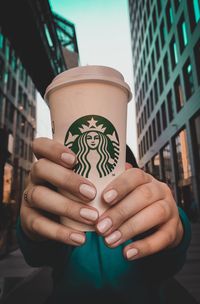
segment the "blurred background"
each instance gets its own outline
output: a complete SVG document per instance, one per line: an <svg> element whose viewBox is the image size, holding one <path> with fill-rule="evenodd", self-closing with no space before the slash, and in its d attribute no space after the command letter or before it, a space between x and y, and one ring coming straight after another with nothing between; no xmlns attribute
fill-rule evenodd
<svg viewBox="0 0 200 304"><path fill-rule="evenodd" d="M43 136L51 138L51 127L49 111L43 97L46 87L57 74L65 70L81 65L93 64L110 66L119 70L131 87L134 99L128 104L127 142L137 158L140 167L158 178L165 180L172 189L178 205L185 210L192 224L193 236L186 263L182 271L176 276L176 284L170 287L174 294L181 290L183 298L181 303L200 303L200 162L200 0L95 0L73 0L22 0L18 1L0 0L0 7L0 299L7 303L18 296L25 297L37 281L47 279L46 272L28 267L25 263L19 251L15 233L16 220L19 213L21 197L26 184L29 171L34 158L31 149L31 143L34 137ZM49 288L41 290L41 300L48 292Z"/></svg>

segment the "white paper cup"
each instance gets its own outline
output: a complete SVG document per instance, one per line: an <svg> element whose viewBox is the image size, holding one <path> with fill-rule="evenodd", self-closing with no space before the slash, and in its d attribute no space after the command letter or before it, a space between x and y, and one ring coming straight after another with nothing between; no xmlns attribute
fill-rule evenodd
<svg viewBox="0 0 200 304"><path fill-rule="evenodd" d="M53 138L71 149L77 156L78 163L73 170L77 173L90 180L97 187L97 194L94 200L88 203L98 209L100 216L109 206L101 198L102 191L108 184L125 170L126 142L127 112L127 106L132 96L129 86L124 81L122 74L112 68L103 66L84 66L71 69L64 72L55 77L52 82L47 88L45 94L45 98L50 108L53 134ZM83 231L90 231L95 230L93 226L83 224L62 216L60 221L65 225ZM69 198L80 201L70 193L60 190L60 192Z"/></svg>

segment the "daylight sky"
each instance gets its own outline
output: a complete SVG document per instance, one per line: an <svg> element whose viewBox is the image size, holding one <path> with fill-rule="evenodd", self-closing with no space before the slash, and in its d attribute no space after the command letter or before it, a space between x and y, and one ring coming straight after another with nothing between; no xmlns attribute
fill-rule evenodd
<svg viewBox="0 0 200 304"><path fill-rule="evenodd" d="M129 18L128 11L128 0L50 0L52 10L75 24L80 58L80 65L92 64L97 65L103 65L115 68L120 71L133 91L133 81L132 60L130 34ZM137 157L137 147L134 104L134 100L131 100L128 105L127 138L127 142ZM41 124L41 128L45 130L45 126ZM46 108L40 103L40 107Z"/></svg>

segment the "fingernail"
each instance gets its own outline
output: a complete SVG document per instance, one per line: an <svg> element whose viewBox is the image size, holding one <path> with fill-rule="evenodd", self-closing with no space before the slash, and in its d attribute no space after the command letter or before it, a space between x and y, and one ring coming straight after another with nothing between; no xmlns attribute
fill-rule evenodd
<svg viewBox="0 0 200 304"><path fill-rule="evenodd" d="M133 248L132 248L128 250L126 254L127 258L127 259L131 259L132 258L136 255L137 255L139 251L137 250L139 249Z"/></svg>
<svg viewBox="0 0 200 304"><path fill-rule="evenodd" d="M92 187L86 184L81 184L79 188L80 193L82 194L88 198L92 199L94 198L96 194L96 190Z"/></svg>
<svg viewBox="0 0 200 304"><path fill-rule="evenodd" d="M71 165L75 162L75 156L69 153L62 153L61 156L62 161L63 161L68 164Z"/></svg>
<svg viewBox="0 0 200 304"><path fill-rule="evenodd" d="M107 231L108 229L112 227L112 222L110 218L106 218L104 219L98 223L97 228L99 231L99 232L103 233Z"/></svg>
<svg viewBox="0 0 200 304"><path fill-rule="evenodd" d="M108 203L112 202L117 196L118 194L116 190L113 189L107 192L103 195L105 201Z"/></svg>
<svg viewBox="0 0 200 304"><path fill-rule="evenodd" d="M121 232L120 231L116 231L114 232L105 238L105 241L109 244L115 243L117 241L121 238Z"/></svg>
<svg viewBox="0 0 200 304"><path fill-rule="evenodd" d="M88 220L95 221L98 217L98 213L97 211L86 208L81 208L80 211L81 218L82 217Z"/></svg>
<svg viewBox="0 0 200 304"><path fill-rule="evenodd" d="M77 233L71 233L70 235L70 239L75 242L81 244L83 244L85 241L85 236Z"/></svg>

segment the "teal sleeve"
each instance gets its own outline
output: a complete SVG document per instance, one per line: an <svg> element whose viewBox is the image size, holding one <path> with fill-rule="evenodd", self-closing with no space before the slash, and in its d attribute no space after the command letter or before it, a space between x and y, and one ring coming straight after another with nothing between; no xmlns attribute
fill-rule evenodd
<svg viewBox="0 0 200 304"><path fill-rule="evenodd" d="M161 281L168 278L173 276L180 271L184 264L186 259L187 250L190 244L191 238L191 225L189 220L183 209L178 207L180 219L181 219L184 231L183 237L180 243L177 247L172 248L163 250L160 252L151 256L144 258L144 267L146 276L157 281Z"/></svg>
<svg viewBox="0 0 200 304"><path fill-rule="evenodd" d="M49 240L41 241L34 241L29 238L24 232L21 226L20 219L20 217L18 217L16 228L16 233L18 241L19 246L27 263L28 264L33 267L49 266L53 267L55 263L58 259L57 260L57 256L61 254L62 250L62 244L59 243L54 241Z"/></svg>

